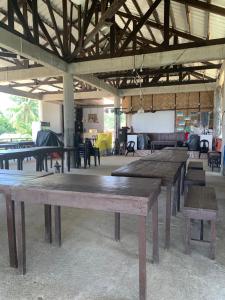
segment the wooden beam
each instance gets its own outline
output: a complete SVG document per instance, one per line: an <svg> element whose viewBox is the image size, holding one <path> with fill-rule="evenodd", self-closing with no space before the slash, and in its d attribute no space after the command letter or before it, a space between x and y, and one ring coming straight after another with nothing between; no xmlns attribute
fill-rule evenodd
<svg viewBox="0 0 225 300"><path fill-rule="evenodd" d="M112 18L120 8L126 1L127 0L116 0L118 1L114 1L112 5L103 13L98 23L94 29L87 35L87 37L84 42L84 47L89 43L96 34L103 26L105 24L106 20Z"/></svg>
<svg viewBox="0 0 225 300"><path fill-rule="evenodd" d="M162 1L160 0L156 0L153 4L145 14L142 18L141 17L138 23L132 32L127 38L120 49L118 53L119 56L122 55L122 54L128 45L132 40L133 38L148 19L159 4Z"/></svg>
<svg viewBox="0 0 225 300"><path fill-rule="evenodd" d="M52 7L50 1L51 0L46 0L46 5L47 5L50 16L52 23L56 36L58 42L62 55L64 54L64 50L62 41L60 35L57 24L55 18Z"/></svg>
<svg viewBox="0 0 225 300"><path fill-rule="evenodd" d="M169 46L169 30L170 14L170 0L164 0L164 40L163 44L166 46Z"/></svg>
<svg viewBox="0 0 225 300"><path fill-rule="evenodd" d="M20 22L22 27L23 27L25 34L28 40L32 41L34 40L29 28L28 23L27 25L27 21L24 17L20 10L18 5L17 0L10 0L14 10Z"/></svg>
<svg viewBox="0 0 225 300"><path fill-rule="evenodd" d="M1 28L0 33L0 47L3 47L8 50L16 53L34 61L42 64L51 68L52 68L65 72L67 71L67 63L55 55L45 50L44 50L40 47L29 42L23 38L22 37L10 32L7 30L3 28Z"/></svg>
<svg viewBox="0 0 225 300"><path fill-rule="evenodd" d="M37 93L31 93L23 91L9 87L4 86L0 86L0 92L9 94L23 97L27 98L40 100L42 99L42 95L41 95Z"/></svg>
<svg viewBox="0 0 225 300"><path fill-rule="evenodd" d="M190 34L186 32L178 30L174 28L170 27L169 29L169 33L175 35L176 35L185 39L193 41L202 41L205 40L201 38ZM164 25L160 23L157 23L153 21L149 20L147 20L145 24L147 24L151 27L155 28L161 31L165 30L164 29ZM133 15L130 15L126 13L119 11L117 14L124 17L129 19L129 18L133 20L140 21L140 18Z"/></svg>

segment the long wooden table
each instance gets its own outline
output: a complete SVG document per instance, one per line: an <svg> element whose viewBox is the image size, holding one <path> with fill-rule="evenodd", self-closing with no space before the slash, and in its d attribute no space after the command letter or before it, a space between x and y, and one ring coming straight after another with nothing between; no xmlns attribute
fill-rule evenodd
<svg viewBox="0 0 225 300"><path fill-rule="evenodd" d="M167 191L166 204L166 216L165 237L165 248L169 248L170 244L170 228L171 218L172 186L175 186L176 182L180 181L181 167L181 163L164 162L158 161L153 161L147 160L141 159L143 160L138 160L117 169L112 172L112 176L120 176L142 178L160 178L162 181L162 185L166 187ZM177 198L180 194L178 187L179 183L176 186L177 189L175 193L176 197L174 197L173 205L176 206ZM118 226L117 230L119 231L119 221L120 215L116 213L115 218L117 220Z"/></svg>
<svg viewBox="0 0 225 300"><path fill-rule="evenodd" d="M0 168L10 169L9 168L9 160L13 159L17 160L17 169L22 171L23 167L23 160L28 157L34 157L36 160L36 171L41 171L44 169L43 166L43 162L45 162L45 169L47 172L47 156L53 153L59 153L61 156L61 162L62 172L64 172L64 154L65 152L69 153L75 149L76 148L68 147L62 147L48 146L45 146L41 147L36 147L22 148L16 149L0 150ZM70 159L68 159L68 171L70 171ZM70 157L70 155L67 156Z"/></svg>
<svg viewBox="0 0 225 300"><path fill-rule="evenodd" d="M155 152L150 155L141 158L142 160L153 161L163 162L180 163L181 165L181 175L180 173L181 181L181 187L182 187L181 191L182 195L184 191L184 181L186 170L186 166L188 158L189 157L186 151L167 150L165 151L159 151ZM180 211L180 194L177 194L177 207L173 204L173 215L177 214L176 213L176 210ZM180 180L178 180L178 189L180 189ZM173 203L176 204L175 202Z"/></svg>
<svg viewBox="0 0 225 300"><path fill-rule="evenodd" d="M137 215L139 219L139 231L138 235L139 243L139 288L140 300L146 300L146 218L150 209L152 209L153 237L153 257L158 261L158 203L157 199L160 192L161 179L147 179L104 176L99 176L68 174L57 174L44 178L39 178L19 186L14 187L12 194L12 198L15 202L17 240L18 248L18 268L23 275L26 271L25 227L25 203L38 203L50 205L54 205L57 215L55 221L56 239L61 238L60 213L59 208L62 206L96 210L101 211L123 213Z"/></svg>
<svg viewBox="0 0 225 300"><path fill-rule="evenodd" d="M9 251L10 267L17 267L17 260L16 241L15 226L14 203L11 199L11 189L16 186L25 183L29 182L37 178L45 177L53 173L39 172L28 171L8 170L0 169L0 193L3 193L6 202L7 218L8 240ZM49 215L48 215L50 208L49 206L45 206L45 223L46 235L49 235L51 231L51 225L49 221Z"/></svg>
<svg viewBox="0 0 225 300"><path fill-rule="evenodd" d="M177 146L177 142L176 140L172 141L160 141L160 140L158 141L154 140L156 141L151 141L151 151L152 153L155 149L155 146L172 146L176 147Z"/></svg>

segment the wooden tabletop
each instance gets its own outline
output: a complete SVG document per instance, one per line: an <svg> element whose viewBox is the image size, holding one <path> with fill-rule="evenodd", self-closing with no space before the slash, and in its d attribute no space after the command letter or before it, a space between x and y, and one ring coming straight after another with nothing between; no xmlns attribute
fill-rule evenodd
<svg viewBox="0 0 225 300"><path fill-rule="evenodd" d="M143 160L138 160L126 165L121 167L117 169L112 172L112 176L138 177L145 178L161 178L162 180L162 185L174 184L179 175L181 166L181 163L168 162L156 161L145 160L141 159Z"/></svg>
<svg viewBox="0 0 225 300"><path fill-rule="evenodd" d="M141 158L141 160L156 161L167 162L171 162L184 163L187 161L188 157L187 153L183 152L180 152L178 153L171 150L166 150L168 151L160 151L152 153L152 154L145 157Z"/></svg>
<svg viewBox="0 0 225 300"><path fill-rule="evenodd" d="M15 159L23 157L31 156L35 156L38 155L52 152L63 151L63 149L62 147L50 146L45 146L41 147L37 147L21 148L14 149L0 150L0 159Z"/></svg>
<svg viewBox="0 0 225 300"><path fill-rule="evenodd" d="M17 201L21 201L56 205L90 209L106 211L110 211L142 215L147 215L148 211L160 192L161 180L159 179L153 179L129 178L123 177L101 176L70 174L56 174L44 178L40 178L27 182L22 183L21 185L14 188L13 199Z"/></svg>
<svg viewBox="0 0 225 300"><path fill-rule="evenodd" d="M164 148L163 149L163 150L167 150L178 151L186 151L187 152L188 151L188 147L166 147Z"/></svg>
<svg viewBox="0 0 225 300"><path fill-rule="evenodd" d="M33 180L37 178L44 177L48 176L53 174L54 173L46 172L38 172L28 171L10 170L0 169L0 191L4 191L7 187L7 189L11 187L25 183L31 180Z"/></svg>

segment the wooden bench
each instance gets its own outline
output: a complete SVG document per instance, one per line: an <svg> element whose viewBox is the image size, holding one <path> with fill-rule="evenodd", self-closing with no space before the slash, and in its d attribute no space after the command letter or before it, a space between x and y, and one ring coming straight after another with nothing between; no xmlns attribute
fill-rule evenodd
<svg viewBox="0 0 225 300"><path fill-rule="evenodd" d="M205 186L205 171L201 170L193 169L189 169L184 180L184 198L185 198L187 193L190 186ZM203 232L204 228L203 220L201 220L200 235L200 240L203 240Z"/></svg>
<svg viewBox="0 0 225 300"><path fill-rule="evenodd" d="M189 161L188 168L188 169L201 170L203 170L203 162L199 161L191 161L190 163Z"/></svg>
<svg viewBox="0 0 225 300"><path fill-rule="evenodd" d="M202 220L206 220L211 222L211 235L210 248L209 257L213 260L215 257L216 231L216 227L217 209L218 211L216 197L214 188L209 187L195 186L190 186L187 195L185 199L184 208L184 212L186 228L185 233L185 252L190 255L191 225L191 219Z"/></svg>

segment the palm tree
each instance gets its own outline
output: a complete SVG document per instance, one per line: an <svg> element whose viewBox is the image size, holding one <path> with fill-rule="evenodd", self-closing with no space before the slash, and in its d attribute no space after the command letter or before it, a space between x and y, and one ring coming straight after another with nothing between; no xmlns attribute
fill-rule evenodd
<svg viewBox="0 0 225 300"><path fill-rule="evenodd" d="M9 112L12 121L13 127L15 127L17 132L19 133L26 134L31 134L31 130L32 122L38 120L38 104L36 100L33 100L26 98L16 96L12 96L11 99L14 103L14 106L8 109L8 114Z"/></svg>

